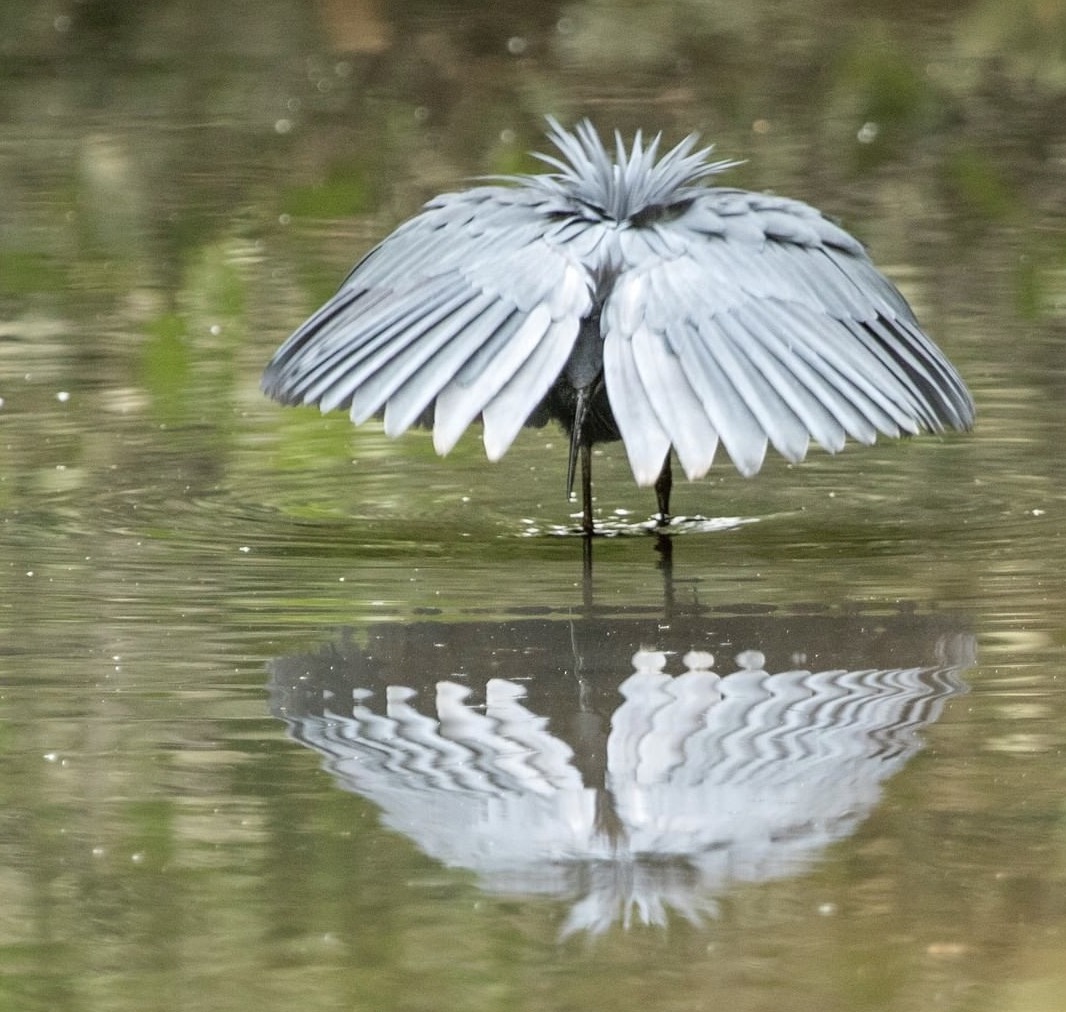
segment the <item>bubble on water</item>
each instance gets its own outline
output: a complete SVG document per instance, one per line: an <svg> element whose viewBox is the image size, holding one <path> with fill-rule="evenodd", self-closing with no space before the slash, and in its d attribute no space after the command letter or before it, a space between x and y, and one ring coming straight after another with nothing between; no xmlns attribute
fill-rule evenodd
<svg viewBox="0 0 1066 1012"><path fill-rule="evenodd" d="M856 135L859 143L866 144L872 143L877 139L879 132L879 127L876 122L868 121L861 126Z"/></svg>

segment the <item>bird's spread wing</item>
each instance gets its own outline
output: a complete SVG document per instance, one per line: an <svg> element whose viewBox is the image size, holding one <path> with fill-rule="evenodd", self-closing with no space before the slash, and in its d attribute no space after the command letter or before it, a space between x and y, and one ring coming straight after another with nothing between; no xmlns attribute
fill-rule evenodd
<svg viewBox="0 0 1066 1012"><path fill-rule="evenodd" d="M374 249L351 273L335 296L281 346L264 373L263 390L284 403L316 404L324 411L346 407L357 424L382 411L386 433L396 436L418 420L434 404L434 444L439 453L448 453L470 422L482 414L486 450L491 460L501 457L564 367L576 339L581 319L592 310L591 278L563 234L566 224L557 218L549 196L511 188L486 186L438 198Z"/></svg>
<svg viewBox="0 0 1066 1012"><path fill-rule="evenodd" d="M690 479L705 474L720 440L741 473L751 475L760 469L768 442L790 461L804 458L811 438L833 453L841 449L847 436L871 444L877 436L971 427L974 405L957 372L919 327L902 296L874 267L858 242L807 205L782 198L727 189L708 189L673 218L630 228L619 234L623 266L602 311L605 379L611 406L638 483L654 483L671 444Z"/></svg>

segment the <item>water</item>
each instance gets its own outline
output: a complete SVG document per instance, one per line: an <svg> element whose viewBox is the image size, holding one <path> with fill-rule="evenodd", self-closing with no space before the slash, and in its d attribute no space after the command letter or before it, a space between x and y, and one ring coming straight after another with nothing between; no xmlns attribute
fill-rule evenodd
<svg viewBox="0 0 1066 1012"><path fill-rule="evenodd" d="M926 13L886 4L844 10L651 3L618 17L614 7L256 5L78 6L66 13L28 2L0 14L0 619L0 1007L20 1010L577 1008L1062 1009L1066 941L1063 477L1064 165L1061 53L1040 47L1064 16L1053 4ZM655 500L633 484L619 446L604 447L594 461L598 515L617 535L596 540L589 579L564 493L566 440L556 429L526 431L500 464L488 465L473 431L441 462L424 432L390 442L374 427L277 407L258 394L259 372L278 342L333 289L356 256L433 194L480 173L529 169L544 113L709 135L721 156L747 158L731 181L809 198L859 233L969 381L979 408L974 434L849 448L742 480L723 459L703 482L675 486L676 527L668 551L644 526Z"/></svg>

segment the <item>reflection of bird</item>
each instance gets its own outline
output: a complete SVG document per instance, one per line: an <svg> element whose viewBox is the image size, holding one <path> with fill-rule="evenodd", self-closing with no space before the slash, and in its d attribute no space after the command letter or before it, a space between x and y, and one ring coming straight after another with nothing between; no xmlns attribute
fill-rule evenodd
<svg viewBox="0 0 1066 1012"><path fill-rule="evenodd" d="M786 198L697 184L733 163L706 161L710 148L696 151L694 134L659 158L659 136L645 147L639 133L627 151L618 135L613 160L588 120L569 133L552 119L550 137L562 157L538 156L555 171L439 196L368 254L353 270L336 295L280 347L264 374L263 389L281 402L347 409L356 424L382 412L386 434L397 435L416 423L432 424L435 449L447 454L470 423L481 416L489 459L502 457L523 425L558 420L570 431L569 490L581 457L584 530L592 532L591 445L621 438L638 484L655 485L661 521L669 515L671 448L691 480L707 473L720 439L741 474L759 471L769 442L790 461L803 460L811 439L835 453L849 437L871 444L877 436L971 427L974 405L958 373L919 327L903 296L873 266L859 242L808 205Z"/></svg>
<svg viewBox="0 0 1066 1012"><path fill-rule="evenodd" d="M664 670L672 654L643 649L612 680L615 693L602 692L602 773L589 780L592 756L579 754L580 744L528 698L538 667L525 656L496 662L514 678L488 678L480 704L470 686L443 679L424 692L400 683L376 692L367 687L366 671L328 652L320 657L283 659L272 664L273 712L287 721L293 738L318 751L341 786L377 803L388 826L406 835L437 861L476 871L485 889L514 894L569 895L575 901L563 931L605 932L616 919L664 925L671 909L696 922L733 882L755 882L791 875L807 867L830 843L849 836L877 803L883 786L921 747L920 731L937 719L947 698L965 689L958 672L972 662L972 640L965 637L943 640L945 666L768 671L765 654L748 649L737 656L738 671L715 672L712 654L690 650L680 659L685 671L673 677Z"/></svg>

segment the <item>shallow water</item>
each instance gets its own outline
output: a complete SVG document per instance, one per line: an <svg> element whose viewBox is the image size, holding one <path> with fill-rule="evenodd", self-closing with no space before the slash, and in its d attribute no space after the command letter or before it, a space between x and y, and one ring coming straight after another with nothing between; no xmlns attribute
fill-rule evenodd
<svg viewBox="0 0 1066 1012"><path fill-rule="evenodd" d="M637 4L621 19L615 6L290 4L141 7L23 3L0 13L0 622L0 1007L15 1009L565 1009L570 1008L1061 1009L1066 988L1066 703L1063 698L1066 265L1062 54L1040 44L1066 16L1055 4L1024 4L1004 21L995 3L931 14L902 5ZM526 170L546 113L681 135L695 127L744 164L731 181L808 198L857 231L970 383L979 409L974 434L854 447L742 479L722 460L705 480L676 487L678 522L664 539L647 529L654 496L634 486L619 446L601 448L594 461L598 516L611 535L595 539L589 577L564 490L566 438L556 429L527 430L500 464L486 464L474 431L442 462L424 432L389 441L374 427L276 406L258 394L259 371L275 347L335 287L352 261L429 196L479 173Z"/></svg>

